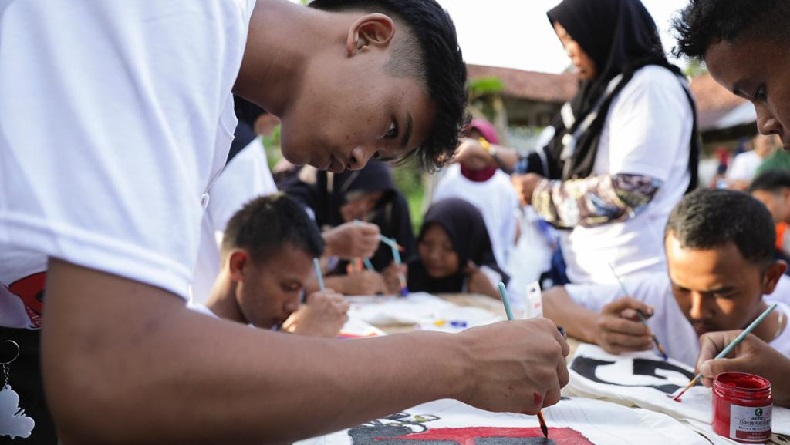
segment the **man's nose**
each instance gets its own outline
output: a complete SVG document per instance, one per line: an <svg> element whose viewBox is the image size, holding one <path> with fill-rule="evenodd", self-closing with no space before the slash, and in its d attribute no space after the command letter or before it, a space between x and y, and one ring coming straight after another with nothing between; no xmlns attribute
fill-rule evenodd
<svg viewBox="0 0 790 445"><path fill-rule="evenodd" d="M691 296L690 301L689 318L696 320L702 320L704 312L703 304L704 298L699 293L693 292Z"/></svg>
<svg viewBox="0 0 790 445"><path fill-rule="evenodd" d="M368 148L364 146L357 146L352 150L350 159L347 168L351 170L358 170L363 168L376 151L375 148Z"/></svg>
<svg viewBox="0 0 790 445"><path fill-rule="evenodd" d="M767 135L775 134L784 140L785 139L782 125L776 117L764 106L756 107L758 131L762 134Z"/></svg>

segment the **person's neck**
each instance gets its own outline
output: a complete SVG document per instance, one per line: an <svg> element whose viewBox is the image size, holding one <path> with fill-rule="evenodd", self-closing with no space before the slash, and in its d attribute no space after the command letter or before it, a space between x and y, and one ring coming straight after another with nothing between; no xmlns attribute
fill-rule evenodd
<svg viewBox="0 0 790 445"><path fill-rule="evenodd" d="M235 297L237 285L223 270L216 281L206 304L207 308L219 318L237 322L247 324L247 321L243 315Z"/></svg>
<svg viewBox="0 0 790 445"><path fill-rule="evenodd" d="M784 321L781 320L780 313L782 309L778 307L768 315L751 333L765 342L769 343L779 336L783 327ZM758 316L768 307L767 303L763 302ZM749 323L753 321L752 319Z"/></svg>
<svg viewBox="0 0 790 445"><path fill-rule="evenodd" d="M285 0L257 0L250 22L246 47L240 70L234 88L235 93L261 106L273 115L280 116L287 112L292 99L302 91L302 76L312 56L324 46L337 39L327 25L332 19L326 12L314 10Z"/></svg>

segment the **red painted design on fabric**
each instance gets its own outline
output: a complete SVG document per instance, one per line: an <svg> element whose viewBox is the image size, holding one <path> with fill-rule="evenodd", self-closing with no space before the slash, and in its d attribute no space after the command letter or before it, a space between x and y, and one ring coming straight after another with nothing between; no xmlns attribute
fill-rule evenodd
<svg viewBox="0 0 790 445"><path fill-rule="evenodd" d="M454 441L461 445L476 445L475 439L488 437L509 438L544 438L540 428L507 428L485 427L476 427L472 428L434 428L424 432L410 434L398 437L395 439L408 440L445 440ZM549 439L554 443L560 445L595 445L578 431L568 428L549 428Z"/></svg>
<svg viewBox="0 0 790 445"><path fill-rule="evenodd" d="M8 288L9 291L20 298L24 305L28 316L31 322L31 327L36 328L40 328L42 324L43 300L46 272L35 273L14 282Z"/></svg>

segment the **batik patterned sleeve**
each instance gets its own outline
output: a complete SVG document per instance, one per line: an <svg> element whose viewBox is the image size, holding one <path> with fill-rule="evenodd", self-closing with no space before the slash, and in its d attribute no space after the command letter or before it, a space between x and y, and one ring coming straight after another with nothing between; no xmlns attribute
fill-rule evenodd
<svg viewBox="0 0 790 445"><path fill-rule="evenodd" d="M539 182L534 191L532 201L535 211L556 228L571 229L577 226L590 227L627 220L641 213L652 200L662 184L661 180L646 175L624 174L616 174L589 177L584 179L563 181L543 179Z"/></svg>

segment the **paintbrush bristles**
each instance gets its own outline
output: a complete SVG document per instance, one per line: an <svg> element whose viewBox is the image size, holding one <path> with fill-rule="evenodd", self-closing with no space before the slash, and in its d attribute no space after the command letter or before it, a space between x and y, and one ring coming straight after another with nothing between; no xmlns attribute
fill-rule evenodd
<svg viewBox="0 0 790 445"><path fill-rule="evenodd" d="M541 430L545 438L548 438L548 430L542 411L539 411L537 415L539 422Z"/></svg>
<svg viewBox="0 0 790 445"><path fill-rule="evenodd" d="M698 374L698 375L694 377L684 389L676 396L674 398L675 401L679 402L681 397L687 390L696 385L698 381L702 374Z"/></svg>

